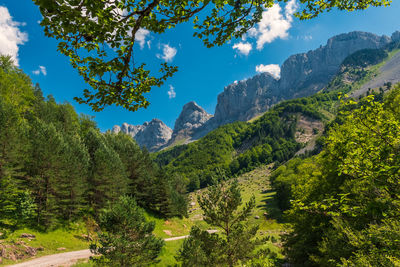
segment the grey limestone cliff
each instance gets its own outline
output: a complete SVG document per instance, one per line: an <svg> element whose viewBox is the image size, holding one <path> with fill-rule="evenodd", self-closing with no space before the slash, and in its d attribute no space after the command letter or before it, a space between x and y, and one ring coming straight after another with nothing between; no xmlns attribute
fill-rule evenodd
<svg viewBox="0 0 400 267"><path fill-rule="evenodd" d="M400 31L397 31L393 33L391 37L392 41L395 42L399 42L400 40Z"/></svg>
<svg viewBox="0 0 400 267"><path fill-rule="evenodd" d="M113 127L112 132L117 133L121 131L133 137L141 147L146 147L150 151L157 151L161 147L165 145L171 138L172 134L172 130L159 119L153 119L152 121L146 122L142 125L131 125L124 122L121 127L117 125Z"/></svg>
<svg viewBox="0 0 400 267"><path fill-rule="evenodd" d="M282 100L310 95L322 89L329 82L339 69L340 65L345 58L356 51L367 48L381 48L393 40L387 36L379 36L371 33L361 32L351 32L346 34L341 34L333 37L328 40L326 45L322 46L315 50L290 56L282 65L280 80L275 80L270 74L259 74L247 80L228 85L218 97L218 101L215 112L213 123L215 127L237 120L247 120L264 112L272 105ZM394 33L392 38L399 38L400 33Z"/></svg>
<svg viewBox="0 0 400 267"><path fill-rule="evenodd" d="M175 144L179 140L189 141L198 139L219 126L239 120L246 121L264 112L279 101L311 95L324 88L337 73L343 60L348 56L361 49L376 49L381 48L393 41L400 41L400 32L396 31L391 37L385 36L380 36L370 33L356 31L331 37L325 45L311 51L290 56L281 66L281 75L278 79L267 73L262 73L248 79L231 84L225 87L223 92L219 94L214 116L210 115L194 102L190 102L185 105L175 124L173 133L165 124L158 120L149 123L155 125L150 127L146 124L137 126L124 124L120 127L115 125L115 131L119 130L127 133L134 137L140 145L145 146L152 151Z"/></svg>
<svg viewBox="0 0 400 267"><path fill-rule="evenodd" d="M209 114L201 107L195 102L191 101L183 106L182 110L179 116L175 122L174 128L171 140L168 142L167 146L175 144L181 140L185 143L189 142L198 129L201 129L213 116Z"/></svg>
<svg viewBox="0 0 400 267"><path fill-rule="evenodd" d="M212 116L213 115L209 114L201 107L196 103L196 102L192 101L183 106L182 110L174 125L174 133L183 130L191 129L195 129L200 127L209 120Z"/></svg>
<svg viewBox="0 0 400 267"><path fill-rule="evenodd" d="M274 103L280 100L276 98L276 90L278 86L278 81L271 75L267 73L262 73L249 79L237 82L234 83L225 87L224 92L218 95L218 100L214 117L213 124L220 125L239 120L245 121L264 111Z"/></svg>

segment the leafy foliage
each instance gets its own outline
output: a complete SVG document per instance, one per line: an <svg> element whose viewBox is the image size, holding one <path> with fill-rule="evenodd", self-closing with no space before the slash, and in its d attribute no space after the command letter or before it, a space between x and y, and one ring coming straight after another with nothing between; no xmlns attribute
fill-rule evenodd
<svg viewBox="0 0 400 267"><path fill-rule="evenodd" d="M285 166L278 169L274 177L274 184L284 197L284 207L290 207L286 214L293 227L293 232L286 237L286 253L293 262L314 266L394 266L399 262L398 221L400 208L399 203L399 164L400 102L400 89L398 85L382 102L376 101L372 94L358 103L351 100L347 102L341 110L342 123L331 125L327 135L325 147L321 154L313 158L302 160L297 159Z"/></svg>
<svg viewBox="0 0 400 267"><path fill-rule="evenodd" d="M259 0L225 1L217 0L171 1L155 0L151 1L143 0L139 1L127 0L84 1L76 0L33 0L38 6L43 17L41 24L44 28L45 35L60 40L58 50L63 54L69 57L72 65L84 79L92 90L85 89L82 97L74 98L80 103L87 103L96 111L100 111L106 106L115 104L132 111L142 107L146 107L150 104L144 96L155 86L160 86L177 71L177 67L162 63L159 72L161 76L154 76L145 67L146 63L141 63L136 60L135 37L141 30L160 34L182 23L192 20L195 31L194 35L202 40L207 47L224 44L234 38L239 38L252 28L261 20L264 8L272 7L274 3L287 2L280 0ZM389 0L336 1L302 0L304 10L296 15L302 19L312 18L325 11L329 11L336 7L341 10L362 10L372 6L385 6L391 4Z"/></svg>

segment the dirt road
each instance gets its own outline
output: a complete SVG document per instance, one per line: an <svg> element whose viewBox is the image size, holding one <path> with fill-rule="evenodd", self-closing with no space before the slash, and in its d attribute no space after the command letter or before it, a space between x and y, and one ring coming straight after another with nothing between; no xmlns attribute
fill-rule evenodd
<svg viewBox="0 0 400 267"><path fill-rule="evenodd" d="M70 266L74 264L77 260L81 259L85 259L89 258L92 254L88 248L87 250L83 250L63 253L56 254L45 256L25 262L19 264L11 265L8 266L12 267L35 267L66 266Z"/></svg>
<svg viewBox="0 0 400 267"><path fill-rule="evenodd" d="M84 250L69 252L61 253L45 256L25 262L13 265L8 265L8 267L45 267L70 266L77 262L80 259L86 259L93 255L88 249ZM189 236L189 235L181 236L163 239L167 242L178 240L187 238ZM216 233L218 230L206 230L210 233Z"/></svg>

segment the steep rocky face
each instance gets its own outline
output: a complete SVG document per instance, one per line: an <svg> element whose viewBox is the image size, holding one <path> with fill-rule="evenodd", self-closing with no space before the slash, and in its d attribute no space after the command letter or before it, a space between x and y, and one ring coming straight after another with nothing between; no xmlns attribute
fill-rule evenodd
<svg viewBox="0 0 400 267"><path fill-rule="evenodd" d="M358 50L369 48L381 48L393 40L386 36L378 36L372 33L360 32L353 32L345 34L341 34L329 39L326 45L306 53L297 54L289 57L283 64L281 68L281 76L279 80L275 80L270 74L259 74L250 79L229 85L224 90L218 97L218 101L215 112L213 123L214 128L227 123L238 120L244 121L264 112L272 105L282 100L310 95L322 89L332 78L337 72L342 61L348 56ZM399 34L395 33L392 37L397 38Z"/></svg>
<svg viewBox="0 0 400 267"><path fill-rule="evenodd" d="M193 101L191 101L183 106L183 108L180 114L175 123L174 129L174 133L183 130L191 129L195 129L200 127L212 117L212 115L207 113L203 108Z"/></svg>
<svg viewBox="0 0 400 267"><path fill-rule="evenodd" d="M246 121L264 112L279 101L311 95L325 87L338 71L341 63L348 56L359 50L368 48L373 49L381 48L393 41L400 41L400 31L396 31L391 37L385 36L379 36L371 33L361 32L352 32L335 36L329 39L326 45L311 51L290 56L281 66L281 76L279 80L267 73L259 74L249 79L233 83L225 87L223 92L219 95L214 117L206 112L194 102L187 103L176 121L173 131L160 121L156 120L142 125L130 125L125 123L121 126L114 126L113 132L123 131L134 137L141 146L145 146L151 151L155 151L173 144L183 139L187 142L200 138L212 130L222 125L239 120Z"/></svg>
<svg viewBox="0 0 400 267"><path fill-rule="evenodd" d="M343 60L348 56L359 50L368 48L373 49L381 48L391 42L391 38L387 36L378 36L372 33L360 32L352 32L345 34L341 34L333 37L328 40L326 45L315 50L304 53L291 56L283 63L281 70L281 78L279 82L279 90L281 94L285 99L304 96L312 94L323 88L332 78L337 72Z"/></svg>
<svg viewBox="0 0 400 267"><path fill-rule="evenodd" d="M239 120L245 121L266 110L272 104L278 101L274 96L275 91L278 85L278 81L274 77L267 73L262 73L249 79L237 82L234 83L225 87L224 92L218 95L218 100L214 117L213 124L220 125Z"/></svg>
<svg viewBox="0 0 400 267"><path fill-rule="evenodd" d="M121 127L117 125L113 127L112 132L117 133L121 131L133 137L141 147L146 147L150 151L157 151L161 147L165 145L171 138L172 134L172 130L159 119L153 119L152 121L146 122L142 125L131 125L124 122Z"/></svg>
<svg viewBox="0 0 400 267"><path fill-rule="evenodd" d="M196 130L203 127L205 123L210 120L213 116L209 114L201 107L195 102L191 101L183 106L182 110L180 114L175 123L173 132L172 137L168 144L171 145L180 140L190 141L191 138Z"/></svg>
<svg viewBox="0 0 400 267"><path fill-rule="evenodd" d="M112 132L117 133L121 131L131 136L131 137L135 137L138 132L144 129L145 126L143 125L131 125L127 123L124 123L120 126L116 125L112 128Z"/></svg>

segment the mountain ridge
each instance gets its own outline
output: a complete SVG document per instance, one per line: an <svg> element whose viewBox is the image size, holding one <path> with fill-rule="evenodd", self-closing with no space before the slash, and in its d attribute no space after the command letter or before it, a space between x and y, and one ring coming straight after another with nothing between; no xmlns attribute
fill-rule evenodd
<svg viewBox="0 0 400 267"><path fill-rule="evenodd" d="M193 101L185 104L180 115L177 119L173 130L168 141L169 132L165 135L157 145L151 143L150 138L145 139L152 145L150 150L148 144L139 138L135 138L140 146L145 146L151 151L156 151L173 145L177 143L188 143L198 139L220 126L236 121L246 121L263 113L280 101L312 95L325 87L336 74L343 60L354 52L364 49L380 49L392 42L400 39L400 31L394 32L391 37L384 35L380 36L372 33L357 31L340 34L328 39L326 45L304 53L300 53L289 56L281 66L281 77L278 79L268 73L261 73L247 79L229 84L219 95L214 115L209 114Z"/></svg>

